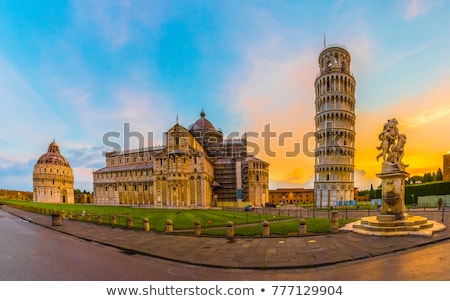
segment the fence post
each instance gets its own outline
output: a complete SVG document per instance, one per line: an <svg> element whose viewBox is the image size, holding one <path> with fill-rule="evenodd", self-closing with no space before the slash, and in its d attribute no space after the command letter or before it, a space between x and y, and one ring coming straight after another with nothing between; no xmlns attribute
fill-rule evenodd
<svg viewBox="0 0 450 301"><path fill-rule="evenodd" d="M300 218L299 225L299 235L305 235L307 233L307 229L306 220L302 218L301 220Z"/></svg>
<svg viewBox="0 0 450 301"><path fill-rule="evenodd" d="M233 238L234 236L234 225L232 221L228 221L226 225L227 229L227 237L229 238Z"/></svg>
<svg viewBox="0 0 450 301"><path fill-rule="evenodd" d="M150 227L149 220L148 218L144 218L143 221L143 226L144 230L148 232L149 230L150 232Z"/></svg>
<svg viewBox="0 0 450 301"><path fill-rule="evenodd" d="M166 222L166 228L165 232L168 233L172 233L173 231L173 221L171 219L167 219Z"/></svg>
<svg viewBox="0 0 450 301"><path fill-rule="evenodd" d="M130 215L127 219L127 227L129 228L133 228L133 219Z"/></svg>
<svg viewBox="0 0 450 301"><path fill-rule="evenodd" d="M111 225L114 226L116 225L117 221L116 216L114 215L112 216L111 217Z"/></svg>
<svg viewBox="0 0 450 301"><path fill-rule="evenodd" d="M194 223L194 234L197 236L201 235L201 225L200 221L196 220Z"/></svg>
<svg viewBox="0 0 450 301"><path fill-rule="evenodd" d="M103 219L102 215L98 215L97 218L97 222L98 224L102 224L103 223Z"/></svg>
<svg viewBox="0 0 450 301"><path fill-rule="evenodd" d="M331 224L331 231L335 233L336 232L338 232L338 212L336 211L332 211Z"/></svg>
<svg viewBox="0 0 450 301"><path fill-rule="evenodd" d="M270 223L267 221L263 221L262 226L262 235L266 237L266 236L270 236Z"/></svg>

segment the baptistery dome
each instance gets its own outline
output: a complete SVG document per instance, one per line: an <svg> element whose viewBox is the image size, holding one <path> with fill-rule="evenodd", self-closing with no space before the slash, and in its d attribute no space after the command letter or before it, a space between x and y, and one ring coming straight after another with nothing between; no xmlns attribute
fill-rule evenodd
<svg viewBox="0 0 450 301"><path fill-rule="evenodd" d="M47 153L44 153L38 160L36 164L46 164L44 163L51 164L60 165L68 167L70 167L70 165L68 161L65 157L61 155L60 150L58 144L54 141L49 145Z"/></svg>
<svg viewBox="0 0 450 301"><path fill-rule="evenodd" d="M58 144L54 141L50 143L47 152L40 156L34 167L33 176L33 199L35 202L56 203L74 203L74 179L73 172L68 160L61 154Z"/></svg>

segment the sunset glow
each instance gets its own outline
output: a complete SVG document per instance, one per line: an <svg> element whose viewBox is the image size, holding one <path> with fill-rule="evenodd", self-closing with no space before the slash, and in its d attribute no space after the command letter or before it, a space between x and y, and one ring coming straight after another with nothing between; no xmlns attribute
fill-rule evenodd
<svg viewBox="0 0 450 301"><path fill-rule="evenodd" d="M74 170L76 188L92 191L92 170L103 166L105 162L102 152L109 150L102 140L105 134L112 131L124 134L124 124L129 122L131 131L153 136L153 144L161 144L163 135L178 119L186 127L196 120L203 108L207 117L224 135L252 133L249 139L258 157L270 163L270 188L295 187L312 188L314 171L314 124L315 106L314 81L319 70L317 60L324 44L343 44L352 56L351 68L356 81L356 126L355 187L366 189L381 182L375 175L381 171L381 163L376 160L379 133L385 121L394 117L399 121L399 130L407 136L404 161L411 176L442 169L442 157L450 148L450 55L450 3L446 1L403 1L191 1L107 1L1 2L0 7L0 96L2 107L0 135L0 188L31 191L33 165L54 138ZM275 134L269 141L261 134L269 128Z"/></svg>

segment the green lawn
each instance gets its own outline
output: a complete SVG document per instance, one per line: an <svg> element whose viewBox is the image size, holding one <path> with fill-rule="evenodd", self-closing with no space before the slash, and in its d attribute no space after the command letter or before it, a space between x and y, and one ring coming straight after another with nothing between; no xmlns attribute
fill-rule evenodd
<svg viewBox="0 0 450 301"><path fill-rule="evenodd" d="M298 235L299 231L299 220L283 220L279 221L275 221L270 223L270 235ZM306 218L307 232L316 234L323 233L330 233L331 229L331 221L326 218ZM262 224L257 225L241 226L235 227L235 236L262 236ZM226 236L226 229L207 229L202 231L202 234L207 235L222 236ZM339 226L342 226L347 223L352 222L358 219L345 219L343 220L339 220Z"/></svg>
<svg viewBox="0 0 450 301"><path fill-rule="evenodd" d="M152 230L163 232L165 229L165 223L167 219L172 219L174 230L188 229L192 229L196 220L200 221L202 228L215 227L222 227L226 225L227 221L232 221L235 225L253 223L260 223L266 219L270 221L287 219L289 216L267 215L243 212L231 212L220 210L209 210L161 209L145 208L122 206L108 206L77 204L57 204L39 203L8 200L2 200L3 203L25 210L46 214L50 214L54 212L64 211L66 219L70 210L72 214L73 219L77 219L77 214L84 213L82 221L86 221L86 216L90 213L91 222L96 222L98 214L103 216L103 223L110 224L112 215L116 217L117 225L122 226L126 226L129 215L133 218L133 226L136 228L143 228L143 219L148 218Z"/></svg>
<svg viewBox="0 0 450 301"><path fill-rule="evenodd" d="M103 224L107 225L111 225L111 216L116 217L116 225L122 227L127 227L128 217L133 217L133 228L143 229L143 219L148 217L151 230L159 232L164 232L167 218L173 220L173 229L187 233L193 233L194 221L200 221L203 235L226 236L226 222L231 221L235 224L235 236L262 236L262 227L261 223L265 220L270 221L270 232L274 235L297 235L299 230L299 220L291 217L274 214L260 214L244 212L232 212L221 210L209 210L199 209L195 210L175 209L163 209L145 208L122 206L109 206L78 204L59 204L37 203L29 201L1 200L1 202L10 206L25 210L49 215L56 212L64 211L66 219L71 211L73 220L77 219L84 213L80 219L83 222L88 222L87 217L90 216L90 222L96 223L99 215L103 216ZM331 226L330 220L326 218L306 218L308 233L329 233ZM349 222L355 221L357 219L349 219L345 220L339 220L340 226Z"/></svg>

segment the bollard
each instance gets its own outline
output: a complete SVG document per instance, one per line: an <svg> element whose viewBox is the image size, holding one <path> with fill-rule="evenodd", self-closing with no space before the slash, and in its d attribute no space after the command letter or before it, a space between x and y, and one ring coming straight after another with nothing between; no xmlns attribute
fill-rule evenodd
<svg viewBox="0 0 450 301"><path fill-rule="evenodd" d="M80 221L82 220L82 214L81 213L77 213L77 220Z"/></svg>
<svg viewBox="0 0 450 301"><path fill-rule="evenodd" d="M172 233L173 231L173 221L171 219L167 219L166 222L166 227L165 232L168 233Z"/></svg>
<svg viewBox="0 0 450 301"><path fill-rule="evenodd" d="M56 213L52 213L54 214L51 214L52 220L52 226L61 226L62 224L61 215Z"/></svg>
<svg viewBox="0 0 450 301"><path fill-rule="evenodd" d="M194 222L194 234L197 236L201 235L201 225L200 220L199 222L198 220Z"/></svg>
<svg viewBox="0 0 450 301"><path fill-rule="evenodd" d="M111 225L114 226L116 225L117 221L116 216L112 215L114 216L111 216Z"/></svg>
<svg viewBox="0 0 450 301"><path fill-rule="evenodd" d="M444 222L444 216L445 208L442 208L442 217L441 221Z"/></svg>
<svg viewBox="0 0 450 301"><path fill-rule="evenodd" d="M103 223L103 219L102 215L98 215L97 218L97 222L98 224L102 224Z"/></svg>
<svg viewBox="0 0 450 301"><path fill-rule="evenodd" d="M65 219L65 212L63 209L60 213L62 219Z"/></svg>
<svg viewBox="0 0 450 301"><path fill-rule="evenodd" d="M270 223L267 221L263 221L262 226L262 235L266 237L269 236L270 236Z"/></svg>
<svg viewBox="0 0 450 301"><path fill-rule="evenodd" d="M70 211L68 213L68 218L71 219L73 218L73 213L74 212Z"/></svg>
<svg viewBox="0 0 450 301"><path fill-rule="evenodd" d="M227 229L227 237L229 238L233 238L234 236L234 225L232 221L228 221L226 225Z"/></svg>
<svg viewBox="0 0 450 301"><path fill-rule="evenodd" d="M91 214L87 213L86 216L86 221L89 222L91 221Z"/></svg>
<svg viewBox="0 0 450 301"><path fill-rule="evenodd" d="M133 219L130 215L127 219L127 228L133 228Z"/></svg>
<svg viewBox="0 0 450 301"><path fill-rule="evenodd" d="M307 229L306 220L304 219L300 219L299 224L299 235L305 235L307 233Z"/></svg>
<svg viewBox="0 0 450 301"><path fill-rule="evenodd" d="M150 232L150 227L149 220L148 218L144 218L143 221L143 226L144 230L148 232L149 230Z"/></svg>
<svg viewBox="0 0 450 301"><path fill-rule="evenodd" d="M332 211L331 222L331 232L338 232L338 226L339 228L338 221L338 212L336 211Z"/></svg>

